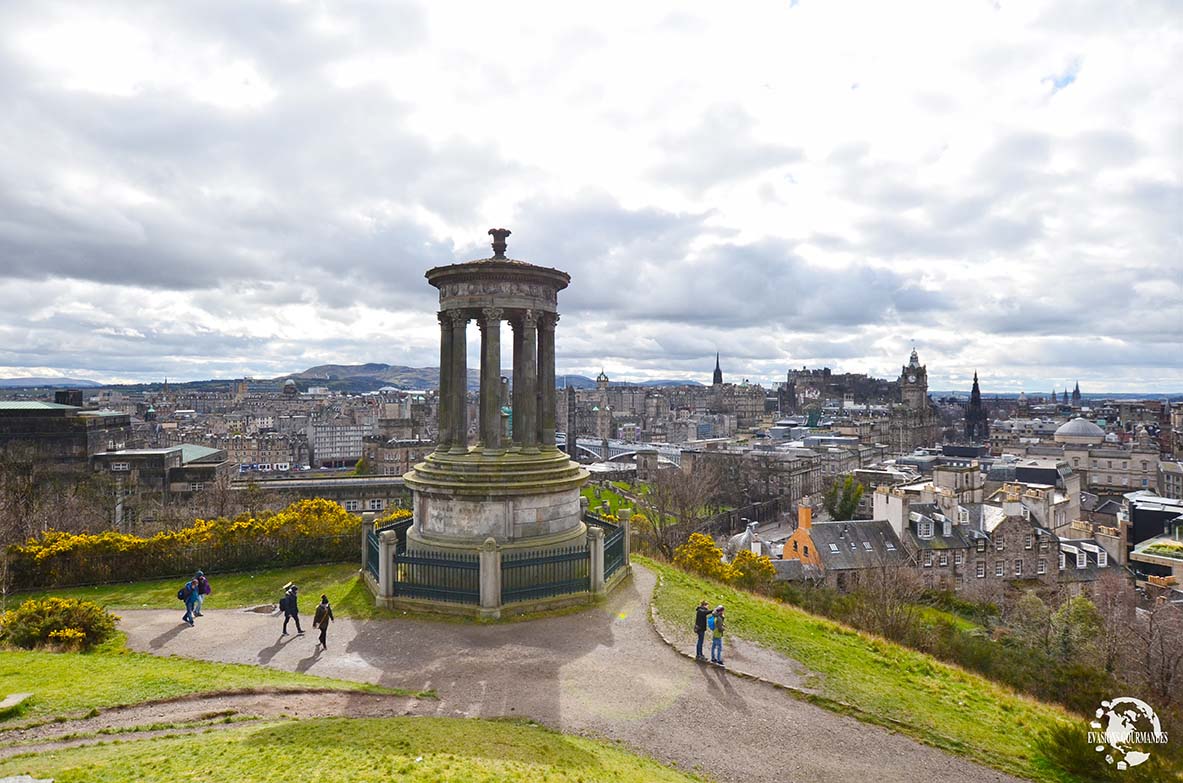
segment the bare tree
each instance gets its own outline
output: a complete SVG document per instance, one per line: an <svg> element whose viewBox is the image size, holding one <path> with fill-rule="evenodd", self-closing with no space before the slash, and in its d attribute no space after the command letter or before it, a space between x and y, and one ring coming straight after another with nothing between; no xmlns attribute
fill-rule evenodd
<svg viewBox="0 0 1183 783"><path fill-rule="evenodd" d="M638 526L637 533L653 552L672 560L674 550L696 529L707 512L708 505L717 493L718 473L712 465L698 464L693 472L671 469L658 471L647 491L637 497L646 522Z"/></svg>
<svg viewBox="0 0 1183 783"><path fill-rule="evenodd" d="M859 572L859 579L857 592L861 599L855 612L855 625L871 630L891 639L903 639L916 624L917 604L922 592L922 587L914 569L907 564L880 558L878 565Z"/></svg>
<svg viewBox="0 0 1183 783"><path fill-rule="evenodd" d="M1183 688L1183 611L1165 602L1158 602L1151 608L1137 611L1129 624L1129 633L1123 656L1127 663L1125 678L1139 686L1161 706L1170 707L1181 695Z"/></svg>

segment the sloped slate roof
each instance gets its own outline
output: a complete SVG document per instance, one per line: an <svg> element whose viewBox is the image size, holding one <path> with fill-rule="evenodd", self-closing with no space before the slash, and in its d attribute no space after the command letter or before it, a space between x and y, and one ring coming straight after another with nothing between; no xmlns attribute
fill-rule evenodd
<svg viewBox="0 0 1183 783"><path fill-rule="evenodd" d="M901 564L905 556L900 543L887 520L853 520L845 522L831 522L815 523L809 532L826 570L854 570Z"/></svg>

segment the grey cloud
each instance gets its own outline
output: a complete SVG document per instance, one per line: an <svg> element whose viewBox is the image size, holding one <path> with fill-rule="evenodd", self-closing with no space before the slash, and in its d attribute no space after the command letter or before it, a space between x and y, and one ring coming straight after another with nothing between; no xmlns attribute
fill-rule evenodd
<svg viewBox="0 0 1183 783"><path fill-rule="evenodd" d="M695 127L671 134L659 141L664 160L653 168L655 177L698 191L703 191L716 185L748 177L803 160L802 150L794 146L757 141L752 132L753 119L737 105L713 107L705 113L700 123Z"/></svg>

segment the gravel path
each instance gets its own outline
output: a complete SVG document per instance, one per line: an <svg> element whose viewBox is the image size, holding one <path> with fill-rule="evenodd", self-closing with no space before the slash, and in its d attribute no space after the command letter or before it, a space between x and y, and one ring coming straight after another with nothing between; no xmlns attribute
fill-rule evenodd
<svg viewBox="0 0 1183 783"><path fill-rule="evenodd" d="M880 728L812 706L771 686L688 661L663 641L648 619L649 600L656 581L652 572L634 566L634 578L617 589L605 604L577 614L523 622L488 625L410 620L338 621L330 628L328 652L316 653L315 635L280 637L281 619L249 612L210 610L194 629L180 624L181 611L120 611L131 647L156 653L251 664L412 689L436 689L440 700L417 702L413 713L476 717L525 716L564 731L616 739L642 753L725 782L748 783L866 779L881 781L1006 781L1017 780ZM804 671L795 663L751 645L734 649L730 663L740 665L741 658L767 678L797 687Z"/></svg>

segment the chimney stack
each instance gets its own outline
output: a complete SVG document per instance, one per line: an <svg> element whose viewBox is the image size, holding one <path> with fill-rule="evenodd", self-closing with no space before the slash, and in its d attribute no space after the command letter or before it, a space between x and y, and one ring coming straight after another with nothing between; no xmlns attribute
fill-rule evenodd
<svg viewBox="0 0 1183 783"><path fill-rule="evenodd" d="M812 510L808 496L803 498L798 505L798 528L811 529Z"/></svg>

